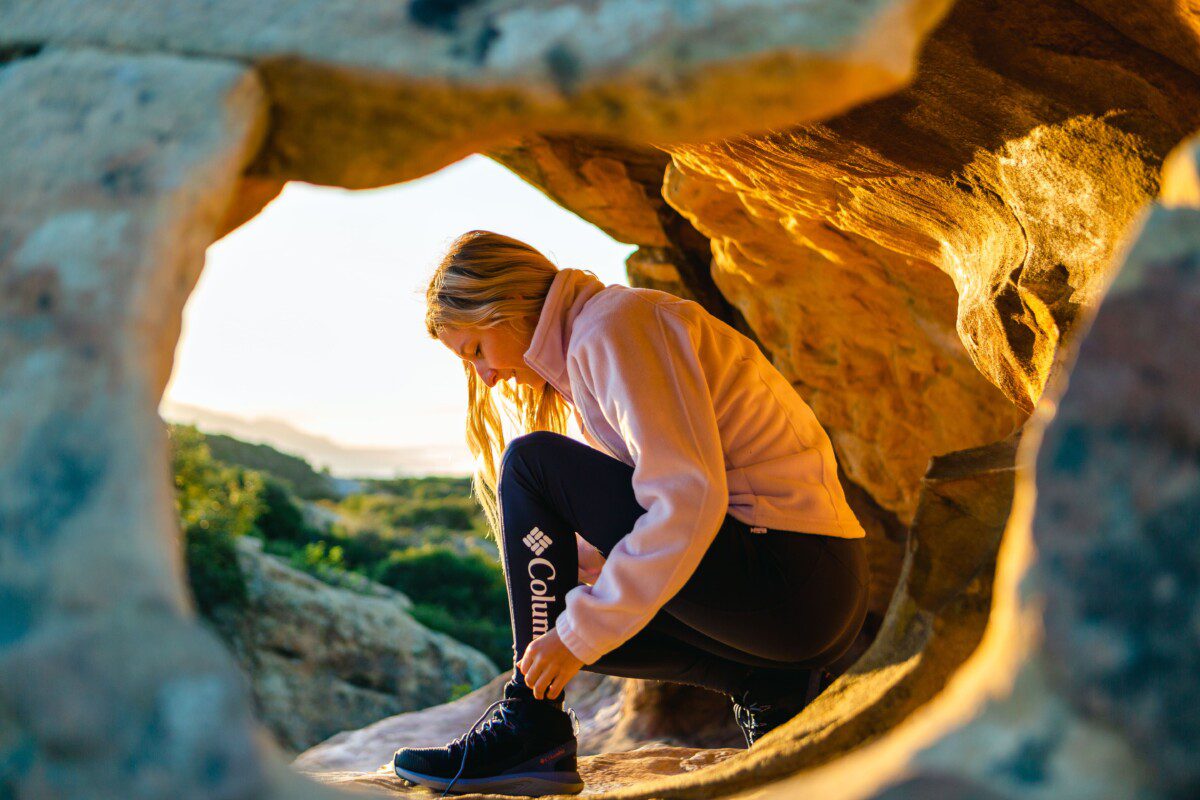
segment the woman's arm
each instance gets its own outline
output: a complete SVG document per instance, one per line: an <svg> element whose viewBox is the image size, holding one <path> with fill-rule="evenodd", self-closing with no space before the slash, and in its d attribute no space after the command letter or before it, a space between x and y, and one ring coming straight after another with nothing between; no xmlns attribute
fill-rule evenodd
<svg viewBox="0 0 1200 800"><path fill-rule="evenodd" d="M717 533L728 505L724 457L711 395L698 353L698 334L687 319L650 301L635 296L601 313L573 344L569 365L592 390L606 418L622 436L635 463L632 482L636 500L646 511L611 551L593 586L577 585L565 595L566 609L558 616L555 627L565 646L586 664L625 641L643 627L692 574Z"/></svg>

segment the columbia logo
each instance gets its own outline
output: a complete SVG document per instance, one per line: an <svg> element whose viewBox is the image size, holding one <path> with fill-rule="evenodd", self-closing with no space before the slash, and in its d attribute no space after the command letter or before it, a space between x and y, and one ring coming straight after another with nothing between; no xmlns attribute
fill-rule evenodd
<svg viewBox="0 0 1200 800"><path fill-rule="evenodd" d="M535 526L522 540L527 547L536 555L541 555L552 543L552 539L537 527Z"/></svg>
<svg viewBox="0 0 1200 800"><path fill-rule="evenodd" d="M767 533L767 527L758 526L754 526L749 528L752 533Z"/></svg>
<svg viewBox="0 0 1200 800"><path fill-rule="evenodd" d="M567 748L563 747L543 757L539 758L539 763L544 764L565 754Z"/></svg>

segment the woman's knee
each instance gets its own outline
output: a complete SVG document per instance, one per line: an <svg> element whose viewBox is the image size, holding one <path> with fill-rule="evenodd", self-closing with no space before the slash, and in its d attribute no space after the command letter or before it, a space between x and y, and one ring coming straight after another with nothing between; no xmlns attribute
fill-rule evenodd
<svg viewBox="0 0 1200 800"><path fill-rule="evenodd" d="M547 430L539 430L516 436L510 440L503 451L499 473L499 477L502 481L515 464L528 464L530 460L540 458L548 451L560 447L564 444L564 440L569 443L574 441L570 437Z"/></svg>

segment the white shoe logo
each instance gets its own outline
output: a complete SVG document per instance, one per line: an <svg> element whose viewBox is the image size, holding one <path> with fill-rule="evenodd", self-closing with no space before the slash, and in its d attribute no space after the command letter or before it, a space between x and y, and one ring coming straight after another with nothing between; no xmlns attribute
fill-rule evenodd
<svg viewBox="0 0 1200 800"><path fill-rule="evenodd" d="M541 555L552 543L552 539L536 526L521 541L536 555Z"/></svg>

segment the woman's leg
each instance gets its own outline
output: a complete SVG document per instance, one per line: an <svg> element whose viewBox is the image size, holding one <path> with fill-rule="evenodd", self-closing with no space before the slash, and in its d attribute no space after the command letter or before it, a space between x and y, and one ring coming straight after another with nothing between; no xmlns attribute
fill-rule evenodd
<svg viewBox="0 0 1200 800"><path fill-rule="evenodd" d="M837 632L856 634L855 618L866 597L856 597L865 578L850 577L841 562L857 565L855 545L833 552L843 542L810 534L751 535L745 525L728 515L712 545L690 580L638 634L585 668L591 671L691 683L723 691L746 676L748 665L795 676L796 669L822 665ZM533 638L548 629L564 606L563 595L576 584L577 560L574 537L575 530L606 556L644 511L632 494L632 467L568 437L542 431L515 438L505 451L500 470L500 501L503 524L502 558L508 581L516 660Z"/></svg>
<svg viewBox="0 0 1200 800"><path fill-rule="evenodd" d="M615 541L628 532L644 510L634 499L631 487L631 467L573 439L548 432L537 432L513 439L505 451L499 472L499 500L502 523L501 558L508 588L510 617L514 636L513 657L517 662L532 639L548 630L565 606L564 595L577 584L578 560L575 537L576 529L606 555ZM746 667L680 641L659 630L669 616L662 612L637 635L584 669L604 674L671 680L721 690L745 673Z"/></svg>

